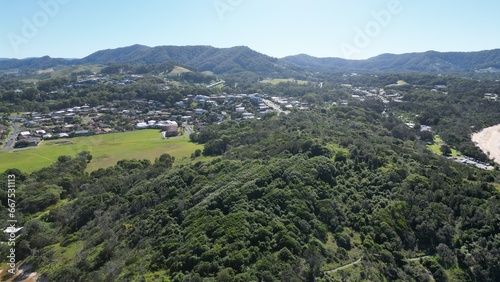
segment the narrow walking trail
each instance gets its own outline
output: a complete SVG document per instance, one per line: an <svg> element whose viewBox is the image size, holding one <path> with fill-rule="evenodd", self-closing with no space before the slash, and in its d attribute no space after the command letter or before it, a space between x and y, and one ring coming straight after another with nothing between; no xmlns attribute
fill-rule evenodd
<svg viewBox="0 0 500 282"><path fill-rule="evenodd" d="M331 270L325 271L324 274L330 274L341 270L347 268L356 264L360 263L363 257L362 255L359 259L353 262L336 268Z"/></svg>

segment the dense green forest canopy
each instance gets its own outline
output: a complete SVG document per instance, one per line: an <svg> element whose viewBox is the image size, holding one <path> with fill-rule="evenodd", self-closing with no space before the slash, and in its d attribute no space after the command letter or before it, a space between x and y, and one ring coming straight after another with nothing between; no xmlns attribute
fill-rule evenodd
<svg viewBox="0 0 500 282"><path fill-rule="evenodd" d="M14 169L3 173L17 175L18 216L24 228L17 245L19 258L30 264L49 281L250 281L329 281L325 272L346 261L354 261L362 256L362 260L355 273L341 272L346 280L394 281L449 281L494 281L500 276L499 197L497 189L500 177L497 171L485 171L455 163L428 151L414 129L409 128L392 114L384 115L357 105L319 110L293 112L288 115L269 115L260 120L228 121L203 128L191 137L193 141L205 144L204 155L213 156L210 161L196 161L196 156L191 164L175 165L175 160L166 153L154 161L124 160L109 168L86 174L85 167L91 158L86 151L75 157L63 156L53 165L29 175ZM406 259L425 254L432 255L417 266ZM2 204L7 202L6 182L2 182ZM4 244L1 255L9 251Z"/></svg>

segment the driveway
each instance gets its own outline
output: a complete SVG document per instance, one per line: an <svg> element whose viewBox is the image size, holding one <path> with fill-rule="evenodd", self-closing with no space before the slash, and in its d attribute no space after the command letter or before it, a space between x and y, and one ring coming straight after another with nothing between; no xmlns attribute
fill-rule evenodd
<svg viewBox="0 0 500 282"><path fill-rule="evenodd" d="M192 132L192 130L188 124L187 126L184 122L183 125L183 126L186 131L188 133L188 137Z"/></svg>

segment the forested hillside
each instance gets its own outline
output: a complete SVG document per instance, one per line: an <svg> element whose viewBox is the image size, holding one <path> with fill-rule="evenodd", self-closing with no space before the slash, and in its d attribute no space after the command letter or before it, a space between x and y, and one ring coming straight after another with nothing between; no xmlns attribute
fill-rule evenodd
<svg viewBox="0 0 500 282"><path fill-rule="evenodd" d="M410 53L397 55L393 54L384 54L364 60L348 60L337 58L317 58L303 54L294 56L289 56L281 59L282 62L291 63L301 67L305 67L315 69L323 69L339 71L380 72L417 72L422 73L467 74L473 74L479 72L498 72L500 69L500 49L475 52L439 52L431 51L419 53Z"/></svg>
<svg viewBox="0 0 500 282"><path fill-rule="evenodd" d="M56 59L47 56L42 58L34 58L22 60L13 59L0 62L0 70L9 70L16 69L27 70L40 69L73 65L83 65L100 64L104 65L115 64L132 64L136 65L174 63L188 66L199 71L210 71L216 74L225 74L229 75L239 73L249 73L253 75L272 76L276 75L281 76L286 76L293 72L293 68L288 69L277 65L278 59L259 53L244 46L240 46L228 48L217 48L210 46L165 46L151 47L140 45L135 45L121 48L104 50L98 51L83 58L74 60Z"/></svg>
<svg viewBox="0 0 500 282"><path fill-rule="evenodd" d="M84 170L91 158L86 151L73 158L64 155L52 166L28 175L14 169L3 174L16 174L18 216L24 227L17 247L19 257L34 266L36 271L50 281L307 281L337 279L348 281L496 281L500 275L500 217L498 187L500 177L497 171L485 171L458 164L429 152L414 130L406 126L391 114L385 115L355 106L346 106L319 110L302 111L278 116L271 113L260 120L227 121L205 127L191 136L192 141L204 144L205 161L193 160L192 164L177 165L173 158L165 153L155 161L125 160L112 167L88 173ZM354 271L342 272L336 277L324 272L361 258ZM2 203L7 203L6 182L2 182ZM431 255L415 262L407 259ZM0 213L1 220L6 220L7 213ZM2 245L2 257L9 251Z"/></svg>
<svg viewBox="0 0 500 282"><path fill-rule="evenodd" d="M79 63L92 64L98 63L102 64L117 63L148 64L157 64L165 62L174 62L194 67L201 71L211 71L217 74L232 73L245 71L270 74L273 70L279 72L283 70L273 65L277 62L277 59L264 55L243 46L228 48L216 48L209 46L166 46L150 47L138 45L128 47L99 51L84 58Z"/></svg>
<svg viewBox="0 0 500 282"><path fill-rule="evenodd" d="M364 60L351 60L339 58L318 58L303 54L277 59L253 50L245 46L239 46L228 48L219 48L201 45L195 46L162 46L150 47L136 44L131 46L97 51L81 59L69 59L52 58L45 56L41 58L15 59L0 60L0 71L19 70L23 71L71 66L99 64L106 65L115 63L124 64L155 64L172 63L185 65L200 71L210 71L218 75L232 76L236 74L244 76L252 76L287 77L300 75L309 70L318 71L367 72L392 73L405 72L464 75L469 76L490 76L497 77L500 72L500 49L471 52L439 52L431 51L418 53L394 54L384 54Z"/></svg>

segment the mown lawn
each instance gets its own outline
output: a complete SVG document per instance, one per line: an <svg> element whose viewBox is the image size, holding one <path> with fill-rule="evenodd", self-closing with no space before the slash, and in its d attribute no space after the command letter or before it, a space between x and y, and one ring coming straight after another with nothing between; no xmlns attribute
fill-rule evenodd
<svg viewBox="0 0 500 282"><path fill-rule="evenodd" d="M115 165L119 160L126 159L148 159L152 161L164 153L168 153L176 158L176 163L189 161L192 153L197 149L202 149L204 146L189 142L188 136L183 136L166 139L162 139L159 130L141 130L121 133L116 133L74 138L43 141L38 147L9 151L4 151L0 152L0 172L10 168L17 168L25 172L31 172L50 165L57 160L58 156L65 155L75 156L77 153L85 150L90 152L93 158L86 170L93 171L99 168Z"/></svg>

